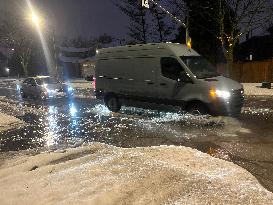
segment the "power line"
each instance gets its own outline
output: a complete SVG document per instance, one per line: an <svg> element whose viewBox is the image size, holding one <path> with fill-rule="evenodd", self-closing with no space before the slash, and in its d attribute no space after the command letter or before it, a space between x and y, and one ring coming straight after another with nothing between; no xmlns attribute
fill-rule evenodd
<svg viewBox="0 0 273 205"><path fill-rule="evenodd" d="M165 8L155 1L154 0L150 0L151 2L157 6L163 11L176 21L185 28L187 28L186 24L181 20L174 15Z"/></svg>

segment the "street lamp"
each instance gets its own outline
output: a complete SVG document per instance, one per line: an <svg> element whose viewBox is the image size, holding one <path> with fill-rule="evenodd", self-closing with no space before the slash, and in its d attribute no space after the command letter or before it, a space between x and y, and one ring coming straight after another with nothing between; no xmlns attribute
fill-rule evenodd
<svg viewBox="0 0 273 205"><path fill-rule="evenodd" d="M49 47L46 41L45 37L43 33L42 27L43 19L38 15L37 14L30 0L26 0L28 6L30 11L30 15L32 23L34 24L36 28L41 41L41 42L45 57L49 75L51 76L55 76L57 73L57 65L56 60L55 58L55 62L53 62ZM53 39L54 49L54 55L56 59L55 49L56 51L55 44L55 39Z"/></svg>
<svg viewBox="0 0 273 205"><path fill-rule="evenodd" d="M7 66L5 69L6 73L8 76L9 78L10 70Z"/></svg>
<svg viewBox="0 0 273 205"><path fill-rule="evenodd" d="M37 26L41 25L40 24L40 20L39 16L32 11L31 10L32 14L31 19L33 23Z"/></svg>

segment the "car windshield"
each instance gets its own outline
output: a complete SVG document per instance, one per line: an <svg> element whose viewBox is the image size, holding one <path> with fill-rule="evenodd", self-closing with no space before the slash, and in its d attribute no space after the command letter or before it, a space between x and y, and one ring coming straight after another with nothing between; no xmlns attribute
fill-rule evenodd
<svg viewBox="0 0 273 205"><path fill-rule="evenodd" d="M183 61L196 77L200 79L205 78L209 78L219 76L219 75L217 72L215 67L204 58L200 56L182 56L180 57Z"/></svg>
<svg viewBox="0 0 273 205"><path fill-rule="evenodd" d="M55 84L59 83L56 79L49 77L47 78L37 78L36 80L39 85L48 84Z"/></svg>

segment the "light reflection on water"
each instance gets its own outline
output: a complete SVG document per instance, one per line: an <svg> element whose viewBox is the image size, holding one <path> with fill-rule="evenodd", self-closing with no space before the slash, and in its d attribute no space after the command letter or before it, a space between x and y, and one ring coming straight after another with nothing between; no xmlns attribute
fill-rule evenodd
<svg viewBox="0 0 273 205"><path fill-rule="evenodd" d="M74 104L75 103L71 103L69 106L69 109L71 117L76 117L76 115L78 111Z"/></svg>
<svg viewBox="0 0 273 205"><path fill-rule="evenodd" d="M69 113L64 115L61 114L62 111L56 106L49 106L47 112L45 119L45 123L42 119L41 122L45 124L44 131L44 142L49 149L51 147L57 145L61 142L70 141L77 141L77 138L81 137L80 136L80 117L76 114L80 113L76 105L73 101L71 101L68 106ZM66 119L65 118L69 119L69 121L65 123Z"/></svg>
<svg viewBox="0 0 273 205"><path fill-rule="evenodd" d="M195 116L182 113L162 112L144 109L130 108L123 108L120 113L111 113L104 105L97 105L92 111L98 119L101 124L101 129L106 128L103 130L109 133L110 131L112 135L115 133L129 135L125 130L130 130L129 136L141 136L145 135L148 137L152 135L173 140L173 139L180 140L187 140L199 137L202 137L210 135L216 136L220 136L224 133L228 136L234 136L234 133L241 130L241 123L236 119L225 117L196 116ZM111 127L111 123L113 123L114 127Z"/></svg>
<svg viewBox="0 0 273 205"><path fill-rule="evenodd" d="M57 107L53 106L49 106L47 115L46 120L47 121L46 124L45 131L44 140L47 147L50 147L56 145L58 140L58 135L60 127L58 125L58 121L56 116L57 112L58 112Z"/></svg>
<svg viewBox="0 0 273 205"><path fill-rule="evenodd" d="M241 125L235 121L231 123L223 118L213 118L206 116L201 117L188 115L182 113L160 112L149 110L123 107L120 113L112 113L102 104L95 104L91 105L87 101L69 99L52 101L36 105L35 106L31 100L28 106L38 109L41 107L42 115L39 114L37 120L33 122L33 127L27 128L26 129L30 135L29 137L31 141L29 144L35 146L35 142L42 146L49 148L72 146L85 142L87 143L97 141L114 145L127 147L132 146L144 146L164 144L167 140L171 143L182 143L187 140L214 135L218 136L226 132L226 136L231 135L224 126L226 124L233 124L229 130L238 130ZM34 116L29 116L28 119L32 120ZM20 105L25 106L26 102ZM16 135L21 134L15 132Z"/></svg>

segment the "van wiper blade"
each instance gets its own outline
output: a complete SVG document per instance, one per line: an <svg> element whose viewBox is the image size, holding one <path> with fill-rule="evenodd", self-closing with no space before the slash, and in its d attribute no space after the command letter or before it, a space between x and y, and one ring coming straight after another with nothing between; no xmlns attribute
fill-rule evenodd
<svg viewBox="0 0 273 205"><path fill-rule="evenodd" d="M206 75L198 77L198 79L204 79L216 77L221 76L218 74L214 74L216 75Z"/></svg>
<svg viewBox="0 0 273 205"><path fill-rule="evenodd" d="M219 81L217 79L213 78L205 78L204 80L209 82L214 81Z"/></svg>

